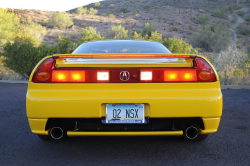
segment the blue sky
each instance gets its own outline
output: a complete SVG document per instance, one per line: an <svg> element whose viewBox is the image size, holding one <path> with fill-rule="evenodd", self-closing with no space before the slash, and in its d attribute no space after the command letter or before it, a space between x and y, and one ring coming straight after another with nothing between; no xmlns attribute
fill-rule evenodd
<svg viewBox="0 0 250 166"><path fill-rule="evenodd" d="M47 11L67 11L71 9L86 5L90 3L98 2L102 0L66 0L68 1L62 0L1 0L0 7L1 8L6 8L25 9L31 9Z"/></svg>

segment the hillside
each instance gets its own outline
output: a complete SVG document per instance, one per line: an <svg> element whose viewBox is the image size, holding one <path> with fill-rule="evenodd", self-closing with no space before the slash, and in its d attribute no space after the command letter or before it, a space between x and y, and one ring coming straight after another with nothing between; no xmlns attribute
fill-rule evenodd
<svg viewBox="0 0 250 166"><path fill-rule="evenodd" d="M107 29L111 27L114 24L121 24L129 31L129 37L131 37L135 31L137 32L141 32L146 22L157 25L157 31L163 34L164 37L175 37L182 38L186 41L189 41L189 37L199 24L195 19L199 14L206 14L210 16L210 21L206 24L217 23L232 27L232 22L235 22L227 18L214 17L212 14L215 8L221 8L229 4L235 7L233 12L228 13L228 17L231 13L231 19L235 18L232 13L236 13L236 10L244 9L245 13L245 17L249 15L249 6L245 6L248 4L242 2L237 5L237 1L233 0L156 0L142 0L138 1L128 0L124 1L114 0L101 1L101 5L96 7L95 4L86 5L87 9L94 8L99 12L95 15L84 14L80 15L76 14L76 9L73 9L67 12L70 17L74 22L74 26L70 29L59 29L48 26L48 22L53 12L29 10L27 10L21 14L19 9L14 11L21 17L25 17L26 18L31 17L34 21L39 23L47 28L47 32L42 43L54 44L58 35L69 35L73 40L77 39L83 28L85 28L89 26L96 27L98 32L102 35L106 35ZM249 38L239 35L240 39L239 42L249 48ZM111 18L109 14L112 14L116 18ZM249 22L244 21L248 27ZM232 38L233 40L233 33Z"/></svg>
<svg viewBox="0 0 250 166"><path fill-rule="evenodd" d="M52 25L50 21L54 12L35 10L31 10L13 9L14 13L20 18L21 22L27 22L34 27L40 28L30 28L30 31L38 37L42 43L52 46L56 45L58 36L69 36L72 42L78 41L82 34L89 27L94 27L98 33L107 38L113 38L108 35L107 31L114 25L122 25L128 32L128 40L136 33L144 33L145 24L149 22L153 33L156 29L158 33L163 34L163 39L167 39L175 37L182 39L188 43L192 44L193 48L199 48L199 54L206 56L215 66L221 78L223 84L250 84L250 75L249 70L250 64L250 60L245 63L247 55L245 50L248 50L248 58L250 59L250 0L137 0L105 0L98 3L94 3L67 11L66 14L72 20L72 24L65 28L58 28ZM19 75L8 69L4 68L0 57L0 79L23 79ZM146 34L151 36L151 32ZM236 45L237 47L231 46Z"/></svg>

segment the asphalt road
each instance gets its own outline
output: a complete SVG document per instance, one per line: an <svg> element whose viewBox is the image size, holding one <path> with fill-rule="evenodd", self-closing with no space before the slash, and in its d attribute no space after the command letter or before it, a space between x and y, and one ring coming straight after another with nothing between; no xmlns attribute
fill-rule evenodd
<svg viewBox="0 0 250 166"><path fill-rule="evenodd" d="M178 137L75 137L63 140L55 141L41 141L35 134L31 133L26 116L25 105L25 99L27 84L0 84L0 154L0 165L87 165L250 165L250 90L223 90L224 100L224 107L222 119L219 128L218 132L209 135L208 139L203 142L188 142L180 140Z"/></svg>

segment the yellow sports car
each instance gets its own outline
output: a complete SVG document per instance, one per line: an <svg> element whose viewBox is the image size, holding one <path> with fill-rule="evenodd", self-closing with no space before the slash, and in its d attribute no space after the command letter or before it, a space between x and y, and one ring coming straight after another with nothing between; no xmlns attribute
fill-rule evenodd
<svg viewBox="0 0 250 166"><path fill-rule="evenodd" d="M49 56L41 60L34 69L30 77L28 87L26 99L28 121L32 132L36 134L43 140L57 139L61 139L67 136L166 136L170 135L177 136L181 136L187 140L194 141L205 140L209 134L217 131L222 113L223 104L219 78L214 68L208 60L202 56L190 54L171 54L169 50L160 43L147 41L114 40L112 41L104 41L88 42L81 45L71 54L64 54Z"/></svg>

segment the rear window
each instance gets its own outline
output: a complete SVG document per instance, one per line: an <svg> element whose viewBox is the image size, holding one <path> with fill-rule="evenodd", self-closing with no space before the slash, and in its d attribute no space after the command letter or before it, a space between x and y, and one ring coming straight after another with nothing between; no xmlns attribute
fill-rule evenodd
<svg viewBox="0 0 250 166"><path fill-rule="evenodd" d="M160 43L155 42L143 41L133 41L128 40L122 41L123 40L119 40L115 41L102 41L90 42L84 43L77 48L72 54L91 53L171 53L165 46Z"/></svg>

